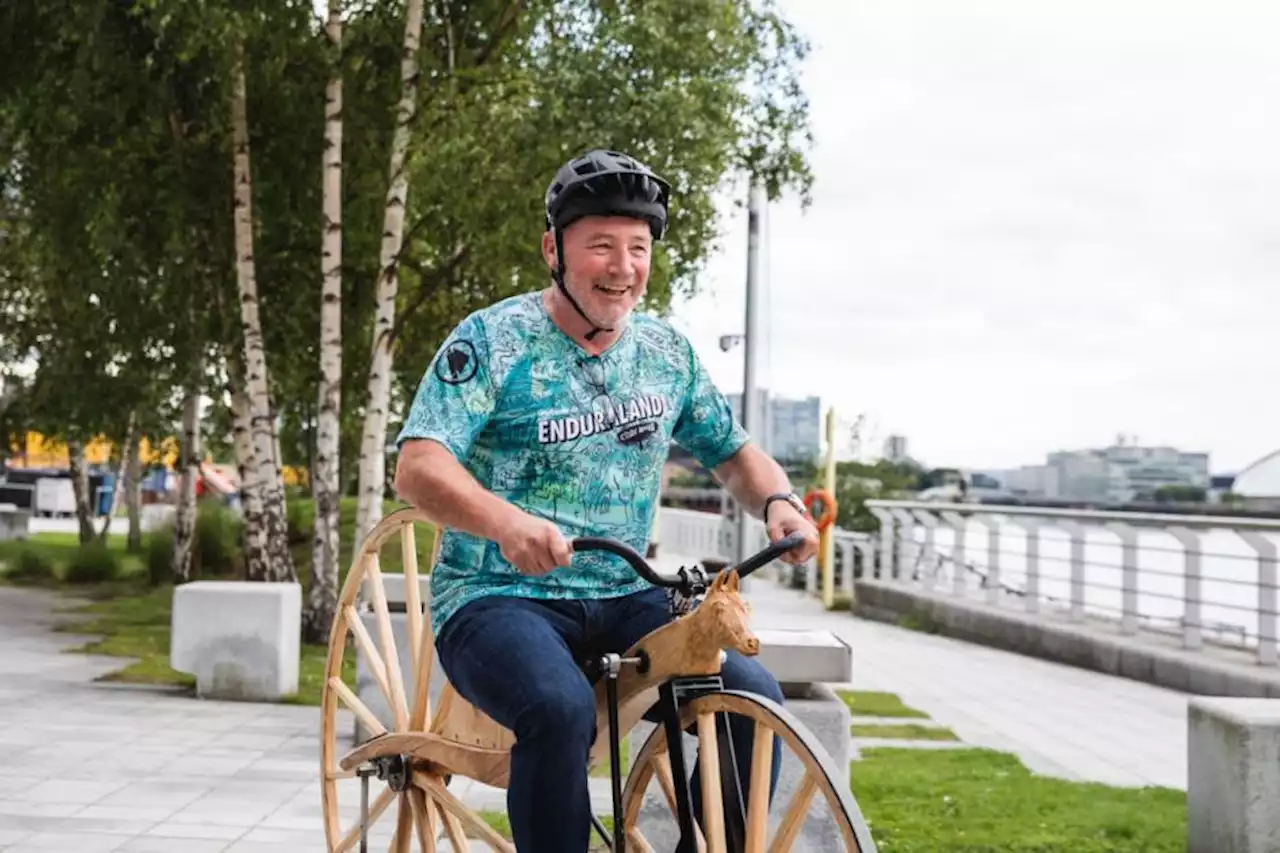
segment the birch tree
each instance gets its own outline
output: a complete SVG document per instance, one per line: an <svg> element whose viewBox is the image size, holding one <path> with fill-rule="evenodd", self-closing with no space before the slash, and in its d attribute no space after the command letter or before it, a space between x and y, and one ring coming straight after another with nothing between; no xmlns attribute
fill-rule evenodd
<svg viewBox="0 0 1280 853"><path fill-rule="evenodd" d="M175 584L190 581L194 560L194 539L197 507L196 498L196 489L200 474L201 450L199 420L200 386L194 383L188 389L184 400L180 442L180 461L179 492L174 520L173 537L172 572Z"/></svg>
<svg viewBox="0 0 1280 853"><path fill-rule="evenodd" d="M315 506L311 584L303 620L303 635L309 642L321 642L329 635L337 604L339 565L340 430L342 363L342 148L343 121L342 22L342 0L330 0L325 30L331 58L331 75L325 87L324 135L325 143L322 167L323 205L321 267L320 378L317 389L318 396L316 442L312 479Z"/></svg>
<svg viewBox="0 0 1280 853"><path fill-rule="evenodd" d="M368 389L361 447L354 549L359 549L364 538L381 517L386 476L385 457L393 362L392 339L399 279L399 257L402 245L409 183L406 162L412 124L417 110L418 54L423 18L423 0L408 0L401 65L401 89L390 155L389 182L384 209L371 360L368 377Z"/></svg>
<svg viewBox="0 0 1280 853"><path fill-rule="evenodd" d="M233 46L232 83L232 115L236 273L240 305L245 370L244 375L249 407L250 430L254 456L252 469L246 475L253 477L262 499L262 528L265 539L266 566L262 577L249 577L254 580L297 581L288 541L285 499L276 448L275 422L270 399L268 368L265 355L254 262L254 226L252 200L251 156L248 131L245 50L243 38L237 38Z"/></svg>

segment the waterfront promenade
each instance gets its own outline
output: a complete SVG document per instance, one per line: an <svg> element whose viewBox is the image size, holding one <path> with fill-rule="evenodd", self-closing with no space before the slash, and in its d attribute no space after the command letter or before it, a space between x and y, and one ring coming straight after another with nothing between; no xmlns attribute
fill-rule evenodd
<svg viewBox="0 0 1280 853"><path fill-rule="evenodd" d="M106 685L93 679L125 664L123 660L64 653L87 638L51 630L68 600L48 592L0 587L0 732L6 760L0 763L0 850L147 853L269 853L323 848L318 785L318 709L306 707L200 701L164 690ZM1038 773L1117 784L1186 786L1185 694L823 610L817 600L761 577L748 594L757 627L826 628L836 633L854 649L852 687L893 691L971 744L1012 751ZM501 792L472 784L458 791L478 807L501 808ZM668 552L657 563L666 572L693 558Z"/></svg>

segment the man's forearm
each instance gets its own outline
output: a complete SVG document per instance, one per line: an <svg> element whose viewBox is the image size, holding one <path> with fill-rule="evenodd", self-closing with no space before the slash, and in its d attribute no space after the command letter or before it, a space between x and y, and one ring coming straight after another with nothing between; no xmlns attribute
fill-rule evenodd
<svg viewBox="0 0 1280 853"><path fill-rule="evenodd" d="M446 448L432 441L421 441L406 445L397 462L395 488L400 497L426 513L440 525L469 533L487 540L496 541L499 534L521 510L484 488Z"/></svg>
<svg viewBox="0 0 1280 853"><path fill-rule="evenodd" d="M748 443L737 453L714 470L714 475L739 504L753 517L762 518L764 499L773 494L790 492L792 487L786 472L771 456L752 443Z"/></svg>

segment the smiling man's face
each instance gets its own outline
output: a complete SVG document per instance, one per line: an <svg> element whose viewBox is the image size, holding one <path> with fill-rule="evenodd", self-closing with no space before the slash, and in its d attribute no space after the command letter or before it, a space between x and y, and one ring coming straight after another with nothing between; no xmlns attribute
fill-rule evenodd
<svg viewBox="0 0 1280 853"><path fill-rule="evenodd" d="M566 287L592 322L604 327L615 327L626 319L645 293L650 271L653 241L649 225L641 220L625 217L588 216L573 222L562 235L566 266ZM543 246L549 265L555 266L554 240Z"/></svg>

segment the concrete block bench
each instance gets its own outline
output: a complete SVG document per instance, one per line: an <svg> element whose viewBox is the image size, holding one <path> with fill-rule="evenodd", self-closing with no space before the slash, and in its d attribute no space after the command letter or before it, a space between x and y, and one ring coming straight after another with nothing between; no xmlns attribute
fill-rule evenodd
<svg viewBox="0 0 1280 853"><path fill-rule="evenodd" d="M18 508L14 503L2 503L0 507L0 541L15 539L27 539L29 532L30 512Z"/></svg>
<svg viewBox="0 0 1280 853"><path fill-rule="evenodd" d="M1237 697L1192 697L1188 706L1188 763L1187 822L1188 853L1272 853L1280 849L1280 699Z"/></svg>
<svg viewBox="0 0 1280 853"><path fill-rule="evenodd" d="M276 701L298 690L300 647L301 587L296 583L241 582L237 581L197 581L178 586L174 591L171 624L170 667L195 676L198 696L206 698L257 701Z"/></svg>

